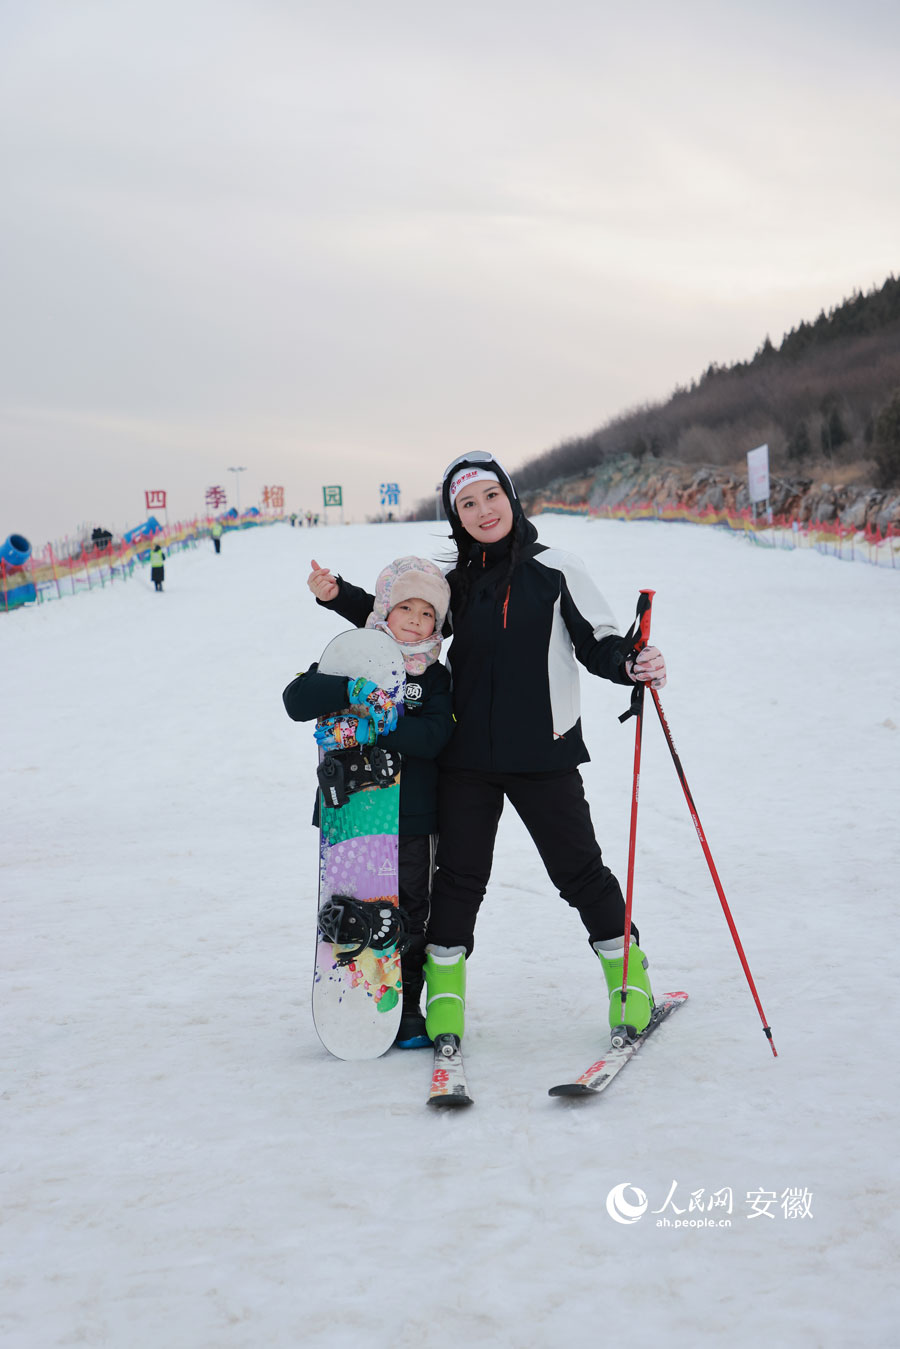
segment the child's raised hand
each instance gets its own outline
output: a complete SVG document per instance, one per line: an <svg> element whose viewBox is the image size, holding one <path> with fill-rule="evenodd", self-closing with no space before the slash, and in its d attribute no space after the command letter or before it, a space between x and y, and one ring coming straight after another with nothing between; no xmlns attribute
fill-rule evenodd
<svg viewBox="0 0 900 1349"><path fill-rule="evenodd" d="M330 570L320 566L316 560L312 558L311 562L312 570L307 580L308 587L319 601L328 602L337 597L339 590L338 584Z"/></svg>

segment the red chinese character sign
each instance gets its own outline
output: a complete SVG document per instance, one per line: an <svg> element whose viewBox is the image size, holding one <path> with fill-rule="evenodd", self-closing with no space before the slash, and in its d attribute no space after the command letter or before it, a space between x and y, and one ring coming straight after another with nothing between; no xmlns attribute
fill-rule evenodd
<svg viewBox="0 0 900 1349"><path fill-rule="evenodd" d="M262 491L262 503L264 507L272 510L283 511L284 507L284 490L283 486L265 486Z"/></svg>
<svg viewBox="0 0 900 1349"><path fill-rule="evenodd" d="M220 486L213 486L206 489L205 499L208 509L213 512L225 507L227 504L227 496L224 488Z"/></svg>
<svg viewBox="0 0 900 1349"><path fill-rule="evenodd" d="M156 509L166 509L166 490L153 490L145 491L145 497L146 509L149 511Z"/></svg>

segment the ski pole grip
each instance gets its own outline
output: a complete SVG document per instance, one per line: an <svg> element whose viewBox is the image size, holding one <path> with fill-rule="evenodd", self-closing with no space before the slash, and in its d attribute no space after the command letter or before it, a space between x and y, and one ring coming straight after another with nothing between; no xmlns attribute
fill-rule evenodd
<svg viewBox="0 0 900 1349"><path fill-rule="evenodd" d="M653 609L653 597L657 591L641 591L637 604L638 619L640 617L641 645L637 648L642 652L650 638L650 613Z"/></svg>
<svg viewBox="0 0 900 1349"><path fill-rule="evenodd" d="M630 644L626 647L622 658L624 662L633 661L649 642L652 601L656 591L648 589L642 589L639 594L635 617L630 630L624 641ZM628 710L619 717L619 721L623 723L633 716L639 716L641 712L644 686L641 682L635 682L632 687L631 702Z"/></svg>
<svg viewBox="0 0 900 1349"><path fill-rule="evenodd" d="M639 594L635 618L631 630L631 644L628 650L626 658L635 656L648 644L650 632L652 601L655 594L654 590L642 589Z"/></svg>

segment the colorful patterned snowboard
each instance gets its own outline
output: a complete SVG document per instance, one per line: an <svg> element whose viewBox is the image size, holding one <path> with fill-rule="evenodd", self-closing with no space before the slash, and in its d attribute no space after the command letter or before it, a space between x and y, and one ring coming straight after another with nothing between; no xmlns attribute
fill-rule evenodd
<svg viewBox="0 0 900 1349"><path fill-rule="evenodd" d="M386 754L377 747L320 754L319 783L320 848L318 933L312 1003L315 1027L324 1046L335 1056L347 1060L372 1059L384 1053L394 1043L402 1010L400 957L397 944L398 884L399 756ZM326 646L318 672L370 679L402 711L405 682L403 659L398 644L384 632L364 629L342 633Z"/></svg>

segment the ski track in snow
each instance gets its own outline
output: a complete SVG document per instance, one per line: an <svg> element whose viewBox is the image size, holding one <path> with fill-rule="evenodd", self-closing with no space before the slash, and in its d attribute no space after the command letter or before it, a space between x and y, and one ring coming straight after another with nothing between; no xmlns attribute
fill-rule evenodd
<svg viewBox="0 0 900 1349"><path fill-rule="evenodd" d="M374 1063L338 1063L318 1045L309 1011L316 894L312 737L284 715L280 692L341 627L305 590L310 556L369 586L383 563L402 554L446 555L446 528L434 524L255 530L169 558L161 597L146 578L0 618L6 689L3 763L3 1262L0 1331L6 1349L72 1345L230 1349L294 1346L448 1349L452 1345L550 1347L617 1336L640 1347L896 1345L898 1256L895 1037L884 1012L896 938L897 804L900 781L900 575L802 552L764 551L715 529L539 517L541 539L583 556L625 629L641 586L656 588L652 639L666 652L671 678L661 698L780 1053L772 1059L649 699L646 708L634 907L657 991L686 988L692 999L598 1100L569 1103L548 1098L546 1089L586 1067L606 1044L603 980L573 912L555 895L515 814L505 813L470 972L466 1061L475 1107L449 1115L425 1110L430 1054L394 1051ZM634 723L617 724L628 695L584 675L583 726L594 759L583 771L603 852L625 884ZM735 1197L731 1228L660 1226L661 1221L724 1216L689 1209L691 1193L728 1188ZM811 1218L749 1217L749 1191L810 1195ZM617 1184L643 1190L648 1212L628 1226L609 1217L605 1198Z"/></svg>

